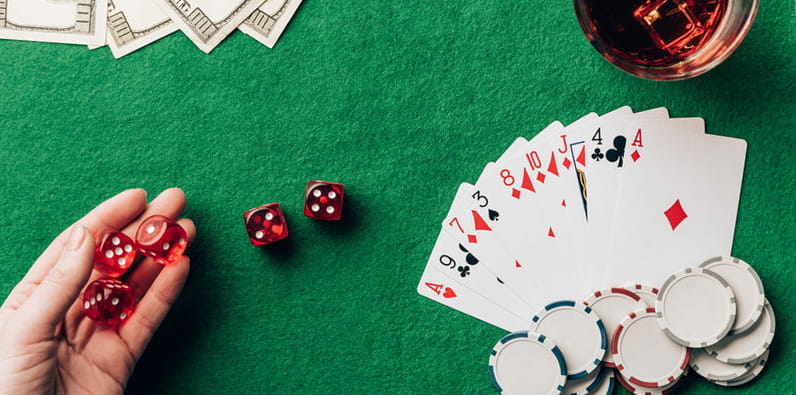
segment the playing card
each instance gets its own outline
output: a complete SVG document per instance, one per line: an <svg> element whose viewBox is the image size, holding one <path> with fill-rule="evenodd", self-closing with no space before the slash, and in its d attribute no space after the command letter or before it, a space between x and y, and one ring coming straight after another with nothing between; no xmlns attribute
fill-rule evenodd
<svg viewBox="0 0 796 395"><path fill-rule="evenodd" d="M428 265L449 276L453 276L463 285L497 304L506 310L520 317L530 319L541 305L529 306L498 276L490 270L490 256L479 256L442 229L427 263Z"/></svg>
<svg viewBox="0 0 796 395"><path fill-rule="evenodd" d="M726 255L730 253L746 148L742 140L706 135L702 118L671 118L664 106L633 114L631 107L621 107L602 116L591 113L566 127L555 121L530 139L517 138L494 163L488 163L474 185L460 184L424 273L443 276L448 285L431 281L417 291L435 300L445 299L446 287L463 289L473 301L452 306L484 320L503 320L503 327L512 327L511 316L525 321L537 308L555 300L571 299L606 286L625 283L660 283L671 273L715 255ZM485 316L488 306L499 307L497 316Z"/></svg>
<svg viewBox="0 0 796 395"><path fill-rule="evenodd" d="M521 265L509 254L494 230L500 230L503 224L501 220L501 213L502 209L492 203L488 195L483 193L472 185L463 183L459 188L449 211L442 223L442 228L457 242L483 260L486 267L521 300L527 305L532 307L531 314L544 305L545 299L543 295L539 294L539 290L530 272L531 268Z"/></svg>
<svg viewBox="0 0 796 395"><path fill-rule="evenodd" d="M557 210L562 204L561 196L557 187L560 183L561 166L569 167L566 145L560 133L563 129L559 128L551 137L530 143L519 157L487 165L481 175L476 186L482 193L495 200L495 204L502 207L501 224L494 229L504 249L510 252L516 264L530 269L537 287L548 301L564 295L573 290L581 290L583 273L580 267L583 263L567 258L572 252L556 239L559 231L566 232L564 221ZM550 262L566 261L561 265L551 265Z"/></svg>
<svg viewBox="0 0 796 395"><path fill-rule="evenodd" d="M591 288L596 289L612 285L605 282L605 274L609 263L608 258L620 176L622 172L636 164L635 155L643 155L643 151L653 147L649 144L643 144L643 136L646 132L653 133L664 133L672 128L687 133L700 134L704 133L704 121L700 118L685 118L663 119L639 118L619 121L608 121L594 125L594 129L588 133L585 145L588 153L587 165L585 173L588 192L588 228L589 250L588 258L591 271Z"/></svg>
<svg viewBox="0 0 796 395"><path fill-rule="evenodd" d="M661 284L669 275L686 267L693 266L712 256L730 255L745 160L746 142L738 139L712 135L703 135L677 129L659 130L641 128L642 134L628 141L625 160L633 163L622 171L611 240L606 279L610 284L635 283ZM636 154L636 147L645 149L641 154Z"/></svg>
<svg viewBox="0 0 796 395"><path fill-rule="evenodd" d="M417 292L421 295L444 305L507 331L527 330L528 320L510 313L501 307L466 287L453 277L447 276L438 271L431 265L427 265L417 287Z"/></svg>
<svg viewBox="0 0 796 395"><path fill-rule="evenodd" d="M496 164L520 155L521 155L528 145L530 143L541 141L543 139L549 138L550 134L562 129L563 125L559 121L555 121L534 136L530 141L523 137L517 138L501 156L496 160Z"/></svg>

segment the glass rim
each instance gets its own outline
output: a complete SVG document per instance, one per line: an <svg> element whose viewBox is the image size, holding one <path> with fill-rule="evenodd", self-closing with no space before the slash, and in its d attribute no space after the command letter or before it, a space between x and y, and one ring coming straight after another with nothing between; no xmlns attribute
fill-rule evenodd
<svg viewBox="0 0 796 395"><path fill-rule="evenodd" d="M573 0L576 16L582 31L595 49L610 63L626 73L645 79L664 81L676 81L698 76L714 68L728 58L740 45L750 30L758 10L759 0L748 0L750 8L744 18L740 20L740 24L729 26L730 18L725 18L717 28L710 39L695 53L673 64L662 66L647 66L635 63L615 54L615 51L604 44L589 21L588 12L582 0ZM716 53L702 64L695 66L691 63L696 59L711 53ZM741 0L728 0L726 12L729 16L733 9ZM732 41L726 42L724 35L729 31L737 32L733 37Z"/></svg>

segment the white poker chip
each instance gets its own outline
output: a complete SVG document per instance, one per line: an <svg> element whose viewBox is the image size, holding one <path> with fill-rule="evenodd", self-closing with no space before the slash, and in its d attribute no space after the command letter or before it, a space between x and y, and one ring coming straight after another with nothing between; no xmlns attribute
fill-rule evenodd
<svg viewBox="0 0 796 395"><path fill-rule="evenodd" d="M501 393L512 394L559 394L564 387L566 380L566 364L563 356L559 348L543 335L526 331L521 331L508 334L497 343L491 352L489 359L489 372L494 385Z"/></svg>
<svg viewBox="0 0 796 395"><path fill-rule="evenodd" d="M702 348L715 344L725 337L735 322L736 306L734 295L728 283L722 278L710 270L703 268L687 268L670 276L661 288L656 301L656 308L659 324L666 334L673 340L685 346L693 348Z"/></svg>
<svg viewBox="0 0 796 395"><path fill-rule="evenodd" d="M699 266L709 269L728 282L735 296L737 310L735 322L728 335L742 334L751 328L758 321L765 304L765 296L764 289L761 279L752 267L744 261L737 258L720 256L709 259Z"/></svg>
<svg viewBox="0 0 796 395"><path fill-rule="evenodd" d="M609 395L613 394L615 385L615 375L614 370L610 368L605 367L600 369L600 376L604 376L599 380L599 385L588 393L591 395Z"/></svg>
<svg viewBox="0 0 796 395"><path fill-rule="evenodd" d="M691 358L689 364L692 369L699 375L711 381L730 381L737 380L751 371L754 366L754 362L750 362L743 364L730 364L722 362L712 356L703 349L691 349Z"/></svg>
<svg viewBox="0 0 796 395"><path fill-rule="evenodd" d="M634 385L620 374L616 375L616 380L628 391L634 394L645 395L665 395L672 394L676 391L679 384L683 382L683 378L688 375L688 370L687 368L678 379L660 388L651 388Z"/></svg>
<svg viewBox="0 0 796 395"><path fill-rule="evenodd" d="M613 336L614 331L621 320L631 312L647 307L637 294L624 288L608 288L593 293L584 303L591 308L599 316L602 321L606 331L606 337L608 341L608 347L610 350L610 342ZM612 355L607 352L602 363L609 367L615 367Z"/></svg>
<svg viewBox="0 0 796 395"><path fill-rule="evenodd" d="M637 310L627 315L616 328L611 344L611 350L617 369L626 381L633 385L649 388L661 388L679 379L687 369L690 355L689 349L675 342L663 332L657 322L655 308L646 308Z"/></svg>
<svg viewBox="0 0 796 395"><path fill-rule="evenodd" d="M741 364L752 361L759 358L769 347L775 334L776 322L773 310L770 304L766 299L766 304L762 314L756 325L750 330L744 334L728 337L717 344L706 348L706 351L722 362L733 364Z"/></svg>
<svg viewBox="0 0 796 395"><path fill-rule="evenodd" d="M639 284L633 284L622 287L629 290L640 296L642 301L649 307L655 307L655 302L657 298L659 291L658 289L647 285Z"/></svg>
<svg viewBox="0 0 796 395"><path fill-rule="evenodd" d="M566 300L552 303L548 305L540 312L532 318L530 331L546 334L552 341L558 345L566 361L567 369L567 378L571 380L586 376L599 367L606 352L607 344L606 332L600 317L587 306Z"/></svg>
<svg viewBox="0 0 796 395"><path fill-rule="evenodd" d="M765 367L769 354L768 350L756 360L752 363L753 367L748 373L738 379L726 381L720 380L711 381L715 384L722 386L729 387L733 387L742 385L747 383L753 380L759 376L762 372Z"/></svg>

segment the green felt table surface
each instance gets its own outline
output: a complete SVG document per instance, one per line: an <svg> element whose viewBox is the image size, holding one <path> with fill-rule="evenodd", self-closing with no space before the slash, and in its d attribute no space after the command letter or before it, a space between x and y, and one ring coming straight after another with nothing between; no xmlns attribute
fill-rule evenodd
<svg viewBox="0 0 796 395"><path fill-rule="evenodd" d="M757 268L778 317L777 330L766 372L753 384L734 390L716 387L692 374L682 393L791 393L796 382L794 260L794 78L796 55L796 17L791 1L763 1L753 28L740 48L717 69L692 80L665 83L643 80L620 72L600 57L582 35L569 2L442 2L377 0L351 3L306 0L273 51L237 31L207 56L179 32L118 61L105 49L91 51L78 46L0 40L0 241L0 295L6 296L51 239L102 200L128 187L144 187L152 197L171 185L183 188L189 198L185 215L195 220L199 233L189 251L193 267L185 289L131 377L128 392L195 393L228 392L304 393L495 393L486 370L489 350L505 332L417 295L415 288L459 182L470 182L518 136L531 137L554 119L568 123L591 111L603 113L625 104L639 110L666 105L673 116L705 117L708 132L748 140L748 153L733 252ZM280 202L289 221L290 239L277 248L254 248L245 237L241 212L272 201ZM346 184L346 220L341 223L317 223L302 216L302 195L308 179L335 180Z"/></svg>

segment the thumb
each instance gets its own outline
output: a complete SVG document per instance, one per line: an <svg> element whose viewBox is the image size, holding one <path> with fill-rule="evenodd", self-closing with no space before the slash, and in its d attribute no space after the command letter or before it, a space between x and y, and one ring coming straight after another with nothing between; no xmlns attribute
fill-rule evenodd
<svg viewBox="0 0 796 395"><path fill-rule="evenodd" d="M75 223L65 247L56 263L50 270L30 297L20 308L17 313L18 323L33 336L42 335L51 336L57 326L64 318L67 311L79 295L90 275L93 266L94 252L94 242L83 226Z"/></svg>

